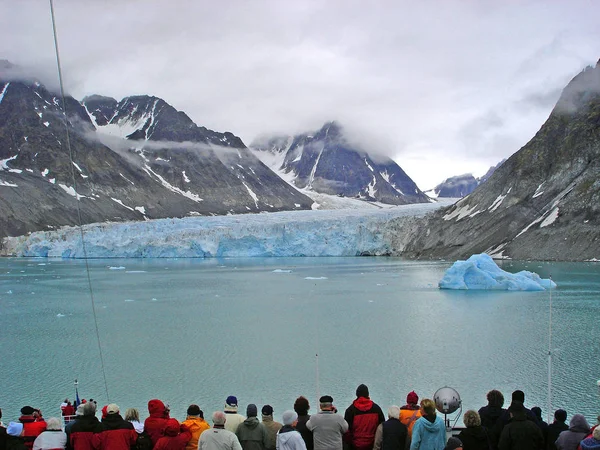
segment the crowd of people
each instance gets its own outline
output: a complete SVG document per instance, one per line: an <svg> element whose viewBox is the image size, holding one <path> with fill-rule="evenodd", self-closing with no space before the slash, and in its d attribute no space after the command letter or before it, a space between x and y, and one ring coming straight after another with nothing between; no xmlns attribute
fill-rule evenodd
<svg viewBox="0 0 600 450"><path fill-rule="evenodd" d="M111 403L101 408L101 420L97 416L97 403L92 400L73 406L67 398L61 406L63 418L52 417L45 421L40 410L29 406L23 406L19 419L4 426L0 409L0 450L319 450L600 450L600 428L597 423L592 428L582 414L574 414L567 425L567 412L559 408L554 414L554 420L550 425L543 421L539 407L529 409L524 406L525 396L522 391L513 391L510 406L505 410L503 394L495 389L487 393L488 404L478 410L467 410L463 416L464 428L450 432L444 420L437 414L435 401L422 399L413 391L408 394L404 406L389 406L386 417L380 407L370 398L368 387L362 383L356 390L356 398L343 414L339 414L331 396L325 395L319 399L319 412L309 416L310 403L303 395L297 398L292 408L281 413L281 422L276 421L273 408L268 404L261 407L261 421L258 417L258 407L254 404L247 405L245 417L239 411L236 396L227 396L223 411L213 411L211 418L212 426L205 420L203 411L196 403L188 406L185 420L181 422L172 417L168 405L158 399L148 401L148 416L142 423L138 409L130 408L123 413L117 404Z"/></svg>

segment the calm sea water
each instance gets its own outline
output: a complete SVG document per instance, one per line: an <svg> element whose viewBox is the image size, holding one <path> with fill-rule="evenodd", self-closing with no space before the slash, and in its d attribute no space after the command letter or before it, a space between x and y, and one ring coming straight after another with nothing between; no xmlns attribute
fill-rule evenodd
<svg viewBox="0 0 600 450"><path fill-rule="evenodd" d="M157 396L170 404L175 418L183 419L188 404L197 402L207 414L222 407L227 395L236 395L244 411L247 403L274 405L276 418L301 394L310 398L314 413L317 395L330 394L340 409L351 404L357 384L368 384L373 399L383 407L403 404L407 393L413 389L422 397L431 397L438 388L448 385L459 391L465 409L482 407L487 390L499 388L508 400L513 389L525 390L527 406L539 405L546 417L548 393L549 292L443 292L436 287L449 262L419 262L390 258L323 258L204 260L89 260L89 283L85 261L0 259L0 404L6 421L18 418L20 406L28 404L42 408L46 416L55 415L62 399L74 396L73 379L78 378L81 397L98 399L99 403L116 402L123 409L136 406L146 417L146 401ZM553 408L564 407L570 413L584 413L592 423L600 410L600 395L597 382L600 378L600 263L534 263L504 262L503 268L510 271L525 269L552 276L560 287L552 293ZM93 313L97 320L109 398L106 393Z"/></svg>

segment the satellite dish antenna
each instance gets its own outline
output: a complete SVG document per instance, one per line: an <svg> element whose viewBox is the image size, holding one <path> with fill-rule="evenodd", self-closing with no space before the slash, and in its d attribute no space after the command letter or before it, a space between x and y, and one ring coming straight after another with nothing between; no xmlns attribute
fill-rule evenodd
<svg viewBox="0 0 600 450"><path fill-rule="evenodd" d="M446 386L439 389L435 392L433 400L435 401L436 408L439 412L444 414L444 421L447 428L450 428L450 422L446 415L451 414L460 409L459 415L457 416L455 424L462 411L462 402L459 394L455 389Z"/></svg>

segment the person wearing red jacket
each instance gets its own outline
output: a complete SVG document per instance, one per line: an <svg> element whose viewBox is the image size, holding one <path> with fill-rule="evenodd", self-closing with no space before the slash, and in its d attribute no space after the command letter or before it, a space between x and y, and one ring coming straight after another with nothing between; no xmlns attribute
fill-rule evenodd
<svg viewBox="0 0 600 450"><path fill-rule="evenodd" d="M371 450L374 445L375 435L378 425L385 421L385 417L380 407L369 398L369 391L366 385L362 384L357 387L356 393L357 399L354 400L351 406L347 408L344 417L349 426L348 431L344 436L345 443L351 448L357 450Z"/></svg>
<svg viewBox="0 0 600 450"><path fill-rule="evenodd" d="M25 442L26 449L32 449L35 440L44 430L45 432L47 426L45 420L43 419L41 411L30 406L24 406L21 410L21 416L19 420L23 425L23 432L22 436Z"/></svg>
<svg viewBox="0 0 600 450"><path fill-rule="evenodd" d="M150 437L153 446L155 445L160 437L164 436L164 432L168 421L170 417L169 414L169 410L161 400L157 399L153 399L148 402L149 417L144 421L144 430Z"/></svg>
<svg viewBox="0 0 600 450"><path fill-rule="evenodd" d="M176 419L168 419L165 429L165 435L159 439L153 449L154 450L183 450L186 448L186 444L190 441L192 434L188 427L184 424L180 425Z"/></svg>
<svg viewBox="0 0 600 450"><path fill-rule="evenodd" d="M137 438L137 434L132 424L121 417L119 408L115 403L107 405L107 416L103 418L100 427L101 431L93 436L93 446L95 450L128 450L136 444Z"/></svg>
<svg viewBox="0 0 600 450"><path fill-rule="evenodd" d="M100 432L102 428L100 422L96 416L96 404L92 402L88 402L88 403L80 405L83 414L75 417L75 419L67 429L67 450L93 450L93 439L95 434Z"/></svg>

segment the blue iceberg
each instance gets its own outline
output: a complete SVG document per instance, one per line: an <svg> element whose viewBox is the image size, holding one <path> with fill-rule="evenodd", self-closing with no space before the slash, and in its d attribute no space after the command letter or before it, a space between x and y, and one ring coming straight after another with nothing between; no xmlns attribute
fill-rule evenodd
<svg viewBox="0 0 600 450"><path fill-rule="evenodd" d="M439 284L439 289L454 289L471 290L475 289L496 290L527 291L540 291L548 289L556 288L557 285L550 279L542 279L538 274L527 271L521 271L515 274L501 270L490 256L486 254L477 254L472 256L465 261L456 261L446 272Z"/></svg>

